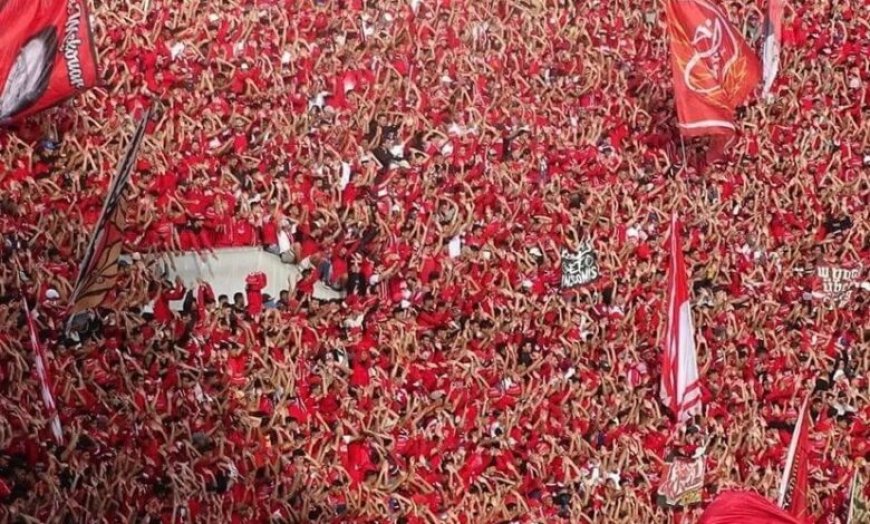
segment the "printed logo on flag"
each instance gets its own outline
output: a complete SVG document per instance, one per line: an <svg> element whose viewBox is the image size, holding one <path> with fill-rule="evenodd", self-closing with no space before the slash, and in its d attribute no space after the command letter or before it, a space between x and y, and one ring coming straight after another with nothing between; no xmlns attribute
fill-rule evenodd
<svg viewBox="0 0 870 524"><path fill-rule="evenodd" d="M691 3L694 10L690 19L684 19L685 25L673 27L674 33L674 56L682 72L684 83L689 90L705 97L708 102L723 108L731 108L734 104L731 94L737 91L736 86L744 82L747 76L741 54L741 46L733 27L725 18L721 10L704 0L698 0Z"/></svg>
<svg viewBox="0 0 870 524"><path fill-rule="evenodd" d="M86 84L79 54L79 49L83 42L80 36L80 29L82 14L82 7L78 0L70 0L67 4L68 17L66 23L64 24L65 34L63 45L63 54L66 61L68 77L71 86L78 90L85 88Z"/></svg>
<svg viewBox="0 0 870 524"><path fill-rule="evenodd" d="M733 117L734 108L745 101L761 79L761 66L753 51L743 37L728 20L724 11L708 0L665 0L665 7L671 51L671 62L674 75L674 85L680 129L683 136L726 135L732 134L736 128Z"/></svg>
<svg viewBox="0 0 870 524"><path fill-rule="evenodd" d="M98 79L98 71L86 6L82 0L48 0L37 2L29 0L7 0L0 3L0 47L3 51L0 55L0 123L12 122L52 106L95 85Z"/></svg>
<svg viewBox="0 0 870 524"><path fill-rule="evenodd" d="M657 500L660 507L675 508L684 507L701 502L705 471L705 458L703 454L695 458L672 457L666 464L662 482L659 487Z"/></svg>
<svg viewBox="0 0 870 524"><path fill-rule="evenodd" d="M684 72L684 80L689 89L697 93L706 94L712 94L722 90L722 86L724 79L738 58L737 46L729 25L720 18L717 13L711 12L710 17L696 27L691 43L694 52L687 62Z"/></svg>
<svg viewBox="0 0 870 524"><path fill-rule="evenodd" d="M567 251L562 251L562 274L561 287L565 288L589 283L597 279L600 275L597 260L597 254L590 245L584 243L576 253L571 253Z"/></svg>
<svg viewBox="0 0 870 524"><path fill-rule="evenodd" d="M830 302L832 307L842 307L849 299L861 272L861 269L848 269L826 266L820 266L815 270L822 283L824 295Z"/></svg>

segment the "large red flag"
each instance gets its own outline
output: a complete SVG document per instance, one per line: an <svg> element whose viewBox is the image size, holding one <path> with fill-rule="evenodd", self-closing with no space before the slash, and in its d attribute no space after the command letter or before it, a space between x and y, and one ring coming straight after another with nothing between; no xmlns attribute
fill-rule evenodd
<svg viewBox="0 0 870 524"><path fill-rule="evenodd" d="M708 0L665 0L674 84L680 131L684 136L727 135L735 132L734 109L744 101L761 80L761 66L757 57L740 34L729 23L723 11Z"/></svg>
<svg viewBox="0 0 870 524"><path fill-rule="evenodd" d="M83 0L0 0L0 125L17 121L29 115L57 104L95 85L98 79L96 58L87 10Z"/></svg>
<svg viewBox="0 0 870 524"><path fill-rule="evenodd" d="M766 499L755 493L749 492L729 491L721 494L709 505L701 517L698 524L802 524L802 521L788 514Z"/></svg>
<svg viewBox="0 0 870 524"><path fill-rule="evenodd" d="M781 480L779 494L779 505L798 518L805 518L808 514L808 488L809 466L808 455L809 451L808 440L808 432L810 421L808 408L809 395L802 405L789 447L786 463Z"/></svg>
<svg viewBox="0 0 870 524"><path fill-rule="evenodd" d="M681 229L675 213L671 221L670 244L670 260L668 268L668 321L664 345L661 389L660 393L663 403L668 406L681 423L701 412L701 394L694 338L694 333L689 296L685 263L683 256L680 234Z"/></svg>

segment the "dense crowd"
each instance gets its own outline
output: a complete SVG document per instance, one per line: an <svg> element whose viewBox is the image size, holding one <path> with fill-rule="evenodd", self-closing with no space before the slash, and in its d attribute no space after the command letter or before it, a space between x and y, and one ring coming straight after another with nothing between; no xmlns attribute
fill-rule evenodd
<svg viewBox="0 0 870 524"><path fill-rule="evenodd" d="M677 132L662 11L654 2L487 0L184 2L95 2L93 15L105 85L0 135L0 522L541 522L652 523L669 518L654 502L663 461L670 451L706 454L705 500L724 487L746 486L774 499L797 409L812 390L811 507L818 523L844 522L849 481L870 456L870 423L867 289L858 288L835 304L824 294L817 267L866 269L870 252L870 114L870 15L862 0L796 2L785 11L783 64L769 103L754 99L739 113L740 131L724 158L709 163L702 139L681 141ZM72 283L124 145L136 120L151 103L156 107L128 194L127 261L120 283L79 341L62 334ZM665 239L672 210L682 216L703 387L704 414L675 432L658 395L662 331L666 316ZM190 289L156 275L151 264L158 252L257 245L304 269L300 283L264 305L258 293L216 298L204 282ZM35 310L65 437L64 446L54 445L41 402L21 300ZM560 254L583 243L595 247L602 277L586 286L560 289ZM764 2L721 1L739 30L757 47ZM311 297L318 279L348 294L342 301L322 302ZM185 298L182 312L168 305Z"/></svg>

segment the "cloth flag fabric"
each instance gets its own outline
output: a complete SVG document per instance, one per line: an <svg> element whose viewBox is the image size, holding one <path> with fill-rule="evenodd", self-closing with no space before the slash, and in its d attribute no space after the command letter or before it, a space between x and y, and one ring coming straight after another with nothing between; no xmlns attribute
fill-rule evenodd
<svg viewBox="0 0 870 524"><path fill-rule="evenodd" d="M762 53L763 69L763 81L762 96L766 97L769 95L779 69L779 62L782 37L782 21L784 9L784 0L768 0L768 10L765 21Z"/></svg>
<svg viewBox="0 0 870 524"><path fill-rule="evenodd" d="M61 424L54 400L53 389L53 385L47 369L45 365L45 358L43 349L39 341L38 334L31 312L28 306L25 298L21 303L27 321L31 344L34 355L35 367L35 373L39 382L41 391L41 397L50 422L50 427L53 438L58 445L63 445L63 440L62 429Z"/></svg>
<svg viewBox="0 0 870 524"><path fill-rule="evenodd" d="M127 183L133 171L150 114L148 109L140 121L112 182L99 219L96 225L81 265L72 297L71 319L79 313L100 306L108 293L115 285L119 271L118 261L123 245L125 222L125 202L123 197L127 187Z"/></svg>
<svg viewBox="0 0 870 524"><path fill-rule="evenodd" d="M756 56L744 39L728 21L723 11L708 0L665 0L665 6L670 46L675 95L680 132L684 136L729 135L735 131L734 111L737 106L743 103L761 80L761 66Z"/></svg>
<svg viewBox="0 0 870 524"><path fill-rule="evenodd" d="M657 502L661 507L674 508L683 508L702 501L705 472L705 455L701 454L693 458L679 457L669 457L663 468L662 479L657 492Z"/></svg>
<svg viewBox="0 0 870 524"><path fill-rule="evenodd" d="M83 0L0 0L0 92L0 125L15 122L29 115L55 105L95 85L98 80L98 68L87 8Z"/></svg>
<svg viewBox="0 0 870 524"><path fill-rule="evenodd" d="M699 520L699 524L803 524L801 521L779 508L774 504L756 493L737 491L728 491L720 494L707 508Z"/></svg>
<svg viewBox="0 0 870 524"><path fill-rule="evenodd" d="M661 398L664 404L668 406L679 422L684 422L693 416L700 413L702 408L693 325L687 280L687 274L682 250L681 235L681 226L675 213L672 217L669 243L670 249L670 259L668 269L668 321L665 336L662 367Z"/></svg>
<svg viewBox="0 0 870 524"><path fill-rule="evenodd" d="M789 447L785 466L780 484L778 505L787 510L793 515L801 519L808 515L808 454L809 450L808 441L808 431L810 422L808 407L810 396L808 396L802 405Z"/></svg>
<svg viewBox="0 0 870 524"><path fill-rule="evenodd" d="M597 254L593 246L586 244L582 244L576 252L571 252L564 249L561 256L562 273L561 282L561 288L568 288L578 285L585 285L595 280L601 275L597 261Z"/></svg>

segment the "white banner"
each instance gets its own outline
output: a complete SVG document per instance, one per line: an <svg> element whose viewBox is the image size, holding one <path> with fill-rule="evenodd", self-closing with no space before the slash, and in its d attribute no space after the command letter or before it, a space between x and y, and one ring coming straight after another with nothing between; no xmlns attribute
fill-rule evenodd
<svg viewBox="0 0 870 524"><path fill-rule="evenodd" d="M597 279L600 274L597 259L597 254L590 245L584 243L576 253L572 253L567 251L562 251L562 274L561 287L566 288L578 285L586 284Z"/></svg>
<svg viewBox="0 0 870 524"><path fill-rule="evenodd" d="M849 300L852 290L856 287L861 273L861 269L849 269L825 266L816 267L816 273L822 283L825 297L837 306L842 306Z"/></svg>

